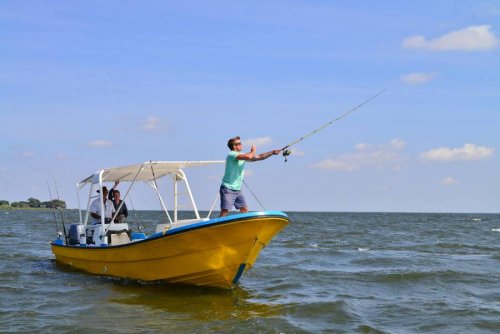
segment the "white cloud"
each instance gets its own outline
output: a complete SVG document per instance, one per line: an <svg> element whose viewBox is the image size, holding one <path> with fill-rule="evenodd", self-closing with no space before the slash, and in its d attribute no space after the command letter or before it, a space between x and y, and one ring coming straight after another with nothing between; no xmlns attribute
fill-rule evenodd
<svg viewBox="0 0 500 334"><path fill-rule="evenodd" d="M141 130L145 132L152 133L161 133L165 132L168 128L168 124L167 124L158 117L156 116L148 116L142 125Z"/></svg>
<svg viewBox="0 0 500 334"><path fill-rule="evenodd" d="M388 142L390 143L384 144L379 144L377 145L365 143L359 143L355 145L355 149L358 151L389 151L393 151L402 150L406 146L406 142L400 139L396 138L393 139Z"/></svg>
<svg viewBox="0 0 500 334"><path fill-rule="evenodd" d="M111 141L103 140L95 140L87 143L86 146L94 148L110 147L114 145Z"/></svg>
<svg viewBox="0 0 500 334"><path fill-rule="evenodd" d="M311 167L322 170L329 171L351 172L360 168L361 166L358 164L339 160L327 159L311 165Z"/></svg>
<svg viewBox="0 0 500 334"><path fill-rule="evenodd" d="M478 26L472 26L459 30L450 32L434 39L428 40L422 36L412 36L403 39L403 47L408 48L425 49L439 51L450 51L454 50L469 51L489 50L497 47L500 43L489 25L482 25Z"/></svg>
<svg viewBox="0 0 500 334"><path fill-rule="evenodd" d="M305 152L299 149L295 148L291 148L290 151L291 151L291 155L294 156L304 156L305 154Z"/></svg>
<svg viewBox="0 0 500 334"><path fill-rule="evenodd" d="M269 144L273 141L272 140L270 137L262 137L258 138L254 138L242 140L244 146L246 146L250 147L251 145L262 146Z"/></svg>
<svg viewBox="0 0 500 334"><path fill-rule="evenodd" d="M406 84L415 85L427 83L431 81L432 81L436 74L432 73L421 73L415 72L413 73L409 73L401 76L401 80Z"/></svg>
<svg viewBox="0 0 500 334"><path fill-rule="evenodd" d="M326 159L312 165L310 166L313 168L324 170L347 172L351 172L367 166L374 166L379 168L383 168L387 167L397 171L401 169L402 165L406 158L399 152L407 145L402 139L392 139L389 143L376 145L374 144L360 143L354 146L356 153L342 154L334 158Z"/></svg>
<svg viewBox="0 0 500 334"><path fill-rule="evenodd" d="M435 149L430 150L421 154L420 154L419 158L424 161L471 161L485 159L491 157L494 153L495 149L491 147L481 146L477 146L473 144L467 143L463 147L457 148L453 148L443 147Z"/></svg>
<svg viewBox="0 0 500 334"><path fill-rule="evenodd" d="M57 159L62 161L69 160L68 156L66 154L62 153L58 153L57 155Z"/></svg>
<svg viewBox="0 0 500 334"><path fill-rule="evenodd" d="M355 149L358 151L364 151L369 150L373 148L373 145L365 143L359 143L355 145Z"/></svg>
<svg viewBox="0 0 500 334"><path fill-rule="evenodd" d="M460 181L452 177L448 176L440 181L440 184L443 185L447 186L456 184L460 182Z"/></svg>
<svg viewBox="0 0 500 334"><path fill-rule="evenodd" d="M394 139L393 139L389 142L390 146L388 146L392 149L397 150L401 150L405 148L406 144L406 142L400 139L396 138Z"/></svg>
<svg viewBox="0 0 500 334"><path fill-rule="evenodd" d="M23 152L19 155L23 158L31 158L36 154L32 151L26 151L24 152Z"/></svg>

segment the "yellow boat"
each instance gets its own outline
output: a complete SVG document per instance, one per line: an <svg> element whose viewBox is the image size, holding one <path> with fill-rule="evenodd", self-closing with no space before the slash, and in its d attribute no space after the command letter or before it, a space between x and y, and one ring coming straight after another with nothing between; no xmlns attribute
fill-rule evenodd
<svg viewBox="0 0 500 334"><path fill-rule="evenodd" d="M145 281L158 281L172 283L229 288L238 282L242 274L252 267L261 251L289 222L287 215L279 211L265 211L236 214L218 218L200 217L184 172L184 168L225 162L223 161L204 161L172 162L157 161L134 165L105 169L97 172L77 184L78 193L89 184L90 190L86 210L80 209L80 222L72 224L64 240L60 237L50 243L57 262L95 274L112 276ZM119 222L115 214L108 223L105 219L104 208L101 208L101 221L97 224L90 224L90 206L92 201L97 198L102 201L102 193L92 196L94 190L102 188L104 182L130 182L126 197L136 182L148 182L156 192L169 223L157 224L155 233L147 236L140 231L132 233L127 223ZM192 205L195 219L179 220L177 213L178 183L183 183ZM158 189L156 180L170 175L174 185L174 197L173 218L169 213Z"/></svg>

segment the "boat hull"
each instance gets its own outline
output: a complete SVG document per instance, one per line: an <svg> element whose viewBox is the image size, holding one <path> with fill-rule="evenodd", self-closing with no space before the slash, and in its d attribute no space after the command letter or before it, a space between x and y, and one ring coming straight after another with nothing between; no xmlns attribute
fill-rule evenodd
<svg viewBox="0 0 500 334"><path fill-rule="evenodd" d="M242 274L253 266L260 252L289 222L288 216L280 212L257 212L228 216L169 230L165 233L158 233L146 239L124 245L104 247L87 247L59 245L52 242L52 250L58 263L65 264L94 274L114 276L145 281L161 281L172 283L228 288L237 283Z"/></svg>

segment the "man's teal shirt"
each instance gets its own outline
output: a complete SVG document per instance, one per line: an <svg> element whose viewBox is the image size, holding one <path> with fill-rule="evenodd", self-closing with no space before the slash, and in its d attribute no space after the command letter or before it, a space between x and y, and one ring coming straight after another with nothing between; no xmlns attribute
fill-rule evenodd
<svg viewBox="0 0 500 334"><path fill-rule="evenodd" d="M245 160L238 160L236 157L241 153L236 151L231 151L226 158L225 171L224 176L222 181L222 185L232 190L238 191L241 190L241 185L243 181L244 174Z"/></svg>

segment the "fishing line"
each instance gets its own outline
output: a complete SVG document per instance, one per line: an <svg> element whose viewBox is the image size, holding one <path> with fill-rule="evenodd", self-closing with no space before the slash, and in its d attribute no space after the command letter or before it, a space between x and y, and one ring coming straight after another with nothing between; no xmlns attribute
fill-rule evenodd
<svg viewBox="0 0 500 334"><path fill-rule="evenodd" d="M348 111L336 118L330 121L318 128L290 143L283 147L281 150L286 162L288 156L292 153L288 148L309 137L338 121L355 111L359 109L380 95L388 89L383 89L377 93L352 109Z"/></svg>
<svg viewBox="0 0 500 334"><path fill-rule="evenodd" d="M251 189L245 181L243 179L243 182L247 188L259 204L260 204L264 211L266 211L265 207L263 205Z"/></svg>
<svg viewBox="0 0 500 334"><path fill-rule="evenodd" d="M134 219L137 226L139 232L141 232L143 229L143 227L139 225L139 223L135 209L133 203L131 196L130 194L127 199L129 200L130 205L131 205L134 216Z"/></svg>

